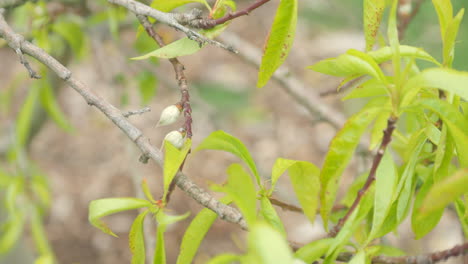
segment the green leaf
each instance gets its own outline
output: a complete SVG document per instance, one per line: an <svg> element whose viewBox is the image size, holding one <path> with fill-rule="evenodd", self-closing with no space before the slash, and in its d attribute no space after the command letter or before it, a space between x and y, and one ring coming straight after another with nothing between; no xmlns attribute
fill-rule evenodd
<svg viewBox="0 0 468 264"><path fill-rule="evenodd" d="M2 234L0 237L0 254L3 254L11 250L15 245L18 240L21 236L23 232L25 221L25 214L21 212L10 216L9 220L8 220L0 225L0 233Z"/></svg>
<svg viewBox="0 0 468 264"><path fill-rule="evenodd" d="M57 33L67 41L75 55L79 58L81 58L87 53L86 40L82 25L77 24L75 21L71 21L60 20L52 24L52 30Z"/></svg>
<svg viewBox="0 0 468 264"><path fill-rule="evenodd" d="M183 215L170 215L166 214L163 210L159 210L156 216L156 219L158 223L156 238L156 244L155 255L153 261L154 264L166 264L166 256L165 247L164 234L168 226L176 222L186 219L190 215L190 211Z"/></svg>
<svg viewBox="0 0 468 264"><path fill-rule="evenodd" d="M368 214L373 205L375 189L373 184L367 191L362 198L360 202L354 211L350 216L343 226L340 231L337 235L328 249L324 263L324 264L328 264L335 263L334 261L343 248L348 242L351 237L359 226L361 222Z"/></svg>
<svg viewBox="0 0 468 264"><path fill-rule="evenodd" d="M442 65L438 61L425 51L424 49L411 46L403 45L399 45L400 57L420 59L431 62L439 66ZM392 59L393 53L392 48L388 46L381 48L377 50L368 52L368 53L376 62L376 63L380 64L389 60Z"/></svg>
<svg viewBox="0 0 468 264"><path fill-rule="evenodd" d="M459 198L455 200L455 208L463 230L465 236L468 236L468 217L466 216L468 207L466 206L467 202L463 202L462 199ZM465 198L466 200L466 196L465 194Z"/></svg>
<svg viewBox="0 0 468 264"><path fill-rule="evenodd" d="M453 8L451 2L451 0L432 0L433 4L436 10L438 16L440 27L442 41L445 38L448 25L450 24L453 18Z"/></svg>
<svg viewBox="0 0 468 264"><path fill-rule="evenodd" d="M249 252L255 256L256 262L254 263L263 264L279 263L286 264L292 264L294 261L293 255L286 241L281 234L265 223L259 222L252 226L251 230L248 236L248 244Z"/></svg>
<svg viewBox="0 0 468 264"><path fill-rule="evenodd" d="M459 96L465 100L468 100L468 89L465 88L468 86L468 72L457 71L452 69L444 68L430 68L422 72L409 80L405 85L403 89L403 93L405 98L402 99L401 106L405 106L410 104L416 95L420 88L425 87L437 88L448 92L453 93Z"/></svg>
<svg viewBox="0 0 468 264"><path fill-rule="evenodd" d="M466 147L468 144L468 122L460 112L456 108L445 101L434 99L426 99L418 102L425 107L433 111L438 114L443 121L445 125L447 125L449 131L454 141L460 163L462 167L468 167L468 151Z"/></svg>
<svg viewBox="0 0 468 264"><path fill-rule="evenodd" d="M102 217L119 212L141 208L147 207L151 207L152 205L149 201L141 199L133 198L105 198L91 201L89 208L89 214L88 218L91 224L96 227L100 229L105 233L109 234L113 236L118 237L110 229L101 219Z"/></svg>
<svg viewBox="0 0 468 264"><path fill-rule="evenodd" d="M318 197L320 189L320 170L316 166L311 163L302 161L298 161L293 165L289 169L289 173L294 190L294 191L305 214L309 219L313 223L314 223L319 201L318 202Z"/></svg>
<svg viewBox="0 0 468 264"><path fill-rule="evenodd" d="M295 253L295 257L300 259L304 261L306 263L312 263L317 260L321 257L327 252L333 241L333 238L324 238L326 239L322 239L315 241L314 241L302 247L298 250Z"/></svg>
<svg viewBox="0 0 468 264"><path fill-rule="evenodd" d="M290 177L295 193L304 212L304 213L313 224L315 219L318 205L318 196L320 188L320 179L319 181L320 170L313 164L308 162L284 159L282 158L278 158L275 163L272 170L272 187L269 193L270 196L278 179L286 170L289 170Z"/></svg>
<svg viewBox="0 0 468 264"><path fill-rule="evenodd" d="M43 78L34 84L37 85L40 92L40 100L42 105L57 125L67 132L71 132L74 130L70 123L67 119L63 112L61 111L56 97L49 81L48 78ZM45 74L42 75L45 76Z"/></svg>
<svg viewBox="0 0 468 264"><path fill-rule="evenodd" d="M383 157L381 162L377 169L376 174L376 187L374 202L374 207L372 224L372 228L369 235L368 242L375 238L375 236L381 228L390 210L393 201L397 183L397 171L391 154L387 151Z"/></svg>
<svg viewBox="0 0 468 264"><path fill-rule="evenodd" d="M461 22L464 14L464 9L461 9L458 14L454 17L448 25L446 30L446 34L443 39L443 52L444 64L450 67L451 67L454 57L454 55L455 43L459 28Z"/></svg>
<svg viewBox="0 0 468 264"><path fill-rule="evenodd" d="M241 260L241 256L236 255L228 253L220 255L219 255L213 258L206 263L209 264L229 264L236 263L236 261L240 261Z"/></svg>
<svg viewBox="0 0 468 264"><path fill-rule="evenodd" d="M249 226L255 222L256 218L256 191L253 183L251 178L241 165L234 163L229 166L227 170L228 178L228 183L223 186L213 186L214 191L221 191L226 193L236 204L242 213Z"/></svg>
<svg viewBox="0 0 468 264"><path fill-rule="evenodd" d="M145 251L144 228L144 220L146 215L148 214L149 210L145 210L136 217L131 227L129 235L129 247L132 254L132 259L131 264L145 264Z"/></svg>
<svg viewBox="0 0 468 264"><path fill-rule="evenodd" d="M271 188L269 192L269 195L271 195L275 188L277 182L280 176L290 167L297 162L296 160L292 160L280 158L278 158L275 162L272 169L271 182Z"/></svg>
<svg viewBox="0 0 468 264"><path fill-rule="evenodd" d="M434 186L432 177L428 177L428 178L418 193L415 200L412 213L411 224L413 231L416 234L415 239L419 239L423 237L433 229L437 225L441 218L443 213L443 209L441 209L425 216L420 215L420 210L424 199L427 195L428 191Z"/></svg>
<svg viewBox="0 0 468 264"><path fill-rule="evenodd" d="M169 142L165 140L164 141L165 154L164 157L164 188L163 201L165 201L168 193L169 187L172 181L179 170L181 165L184 161L191 147L191 140L187 138L181 150L178 149Z"/></svg>
<svg viewBox="0 0 468 264"><path fill-rule="evenodd" d="M349 264L366 264L366 252L364 250L360 250L349 262Z"/></svg>
<svg viewBox="0 0 468 264"><path fill-rule="evenodd" d="M412 195L414 192L414 184L415 176L414 171L415 167L418 162L420 154L427 139L427 137L424 132L424 129L422 129L418 132L411 138L411 145L408 146L408 152L411 153L410 157L406 164L405 168L399 180L396 194L398 198L396 200L397 205L396 212L396 222L399 223L403 220L407 213Z"/></svg>
<svg viewBox="0 0 468 264"><path fill-rule="evenodd" d="M185 5L189 3L201 3L205 5L209 10L211 8L210 7L206 0L153 0L150 6L155 9L159 10L163 12L167 12L172 10L180 6Z"/></svg>
<svg viewBox="0 0 468 264"><path fill-rule="evenodd" d="M263 195L260 199L260 212L266 222L269 224L276 230L284 237L286 237L286 232L281 220L275 210L268 197Z"/></svg>
<svg viewBox="0 0 468 264"><path fill-rule="evenodd" d="M366 42L366 51L370 51L374 44L384 11L385 7L385 1L381 0L364 0L364 10L363 14L364 24L364 31Z"/></svg>
<svg viewBox="0 0 468 264"><path fill-rule="evenodd" d="M348 119L344 126L336 135L330 144L329 150L327 154L320 174L321 186L320 196L321 200L321 207L320 211L326 228L328 227L328 222L329 214L336 198L336 194L340 177L342 173L351 159L362 135L367 127L379 112L381 107L366 107Z"/></svg>
<svg viewBox="0 0 468 264"><path fill-rule="evenodd" d="M49 255L53 255L53 252L50 245L47 237L45 228L38 209L34 207L34 211L32 214L30 219L31 229L31 233L36 247L39 254L45 256Z"/></svg>
<svg viewBox="0 0 468 264"><path fill-rule="evenodd" d="M148 104L152 98L156 95L158 87L158 80L154 74L149 71L144 71L139 74L137 78L138 79L139 93L140 91L141 100L142 104Z"/></svg>
<svg viewBox="0 0 468 264"><path fill-rule="evenodd" d="M204 207L192 221L185 232L184 236L181 243L180 248L179 254L177 258L177 264L188 264L193 263L193 260L202 241L209 230L218 216L218 215L211 210ZM220 200L220 201L225 204L231 203L231 199L225 197Z"/></svg>
<svg viewBox="0 0 468 264"><path fill-rule="evenodd" d="M156 201L152 195L147 182L146 178L143 178L141 185L143 193L145 194L145 196L150 202L155 203L156 203Z"/></svg>
<svg viewBox="0 0 468 264"><path fill-rule="evenodd" d="M29 138L32 120L33 110L34 112L36 102L38 101L39 91L38 87L33 87L29 90L28 95L23 104L21 108L17 118L16 133L16 138L19 146L24 146Z"/></svg>
<svg viewBox="0 0 468 264"><path fill-rule="evenodd" d="M295 34L297 21L297 0L280 0L270 33L267 41L259 70L257 87L262 87L266 85L268 81L276 70L286 59L292 46Z"/></svg>
<svg viewBox="0 0 468 264"><path fill-rule="evenodd" d="M396 19L396 14L399 0L393 0L393 2L389 16L387 34L389 42L392 52L392 62L393 66L394 82L397 88L399 88L401 79L400 77L401 73L400 63L401 61L400 48L398 32L397 24Z"/></svg>
<svg viewBox="0 0 468 264"><path fill-rule="evenodd" d="M468 192L467 185L468 187L468 168L458 170L452 175L446 178L439 182L430 189L421 206L419 211L422 218L423 217L442 209L462 195Z"/></svg>
<svg viewBox="0 0 468 264"><path fill-rule="evenodd" d="M336 58L332 58L323 60L306 68L322 73L334 76L341 77L346 77L352 75L360 76L365 74L373 77L381 81L386 81L382 72L374 60L368 55L364 53L360 52L356 50L350 49L346 53L341 55Z"/></svg>
<svg viewBox="0 0 468 264"><path fill-rule="evenodd" d="M382 96L387 94L385 84L376 79L372 78L359 85L355 88L350 91L347 95L342 98L343 101L346 100L358 98L370 97L377 96Z"/></svg>
<svg viewBox="0 0 468 264"><path fill-rule="evenodd" d="M390 117L391 113L390 111L382 111L377 117L371 132L371 139L369 147L370 150L374 149L379 146L384 134L383 133L387 125L387 122ZM390 101L388 101L388 106L391 106L389 105Z"/></svg>
<svg viewBox="0 0 468 264"><path fill-rule="evenodd" d="M225 132L221 130L210 133L208 137L204 139L202 143L196 148L196 151L207 149L220 150L225 151L231 153L235 155L244 161L250 169L256 179L258 186L262 186L261 185L260 177L254 161L253 160L249 152L245 146L240 140Z"/></svg>
<svg viewBox="0 0 468 264"><path fill-rule="evenodd" d="M147 59L151 57L164 58L168 59L183 56L189 55L193 54L198 51L203 47L197 42L186 37L175 41L163 47L141 56L130 58L133 60L140 60Z"/></svg>

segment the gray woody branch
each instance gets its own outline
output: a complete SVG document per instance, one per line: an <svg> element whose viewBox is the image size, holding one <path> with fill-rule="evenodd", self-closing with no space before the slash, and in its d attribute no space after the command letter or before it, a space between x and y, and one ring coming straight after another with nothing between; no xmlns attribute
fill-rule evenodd
<svg viewBox="0 0 468 264"><path fill-rule="evenodd" d="M85 84L73 77L71 71L43 50L27 41L20 35L14 32L6 22L2 14L0 12L0 37L4 38L8 43L13 41L20 42L20 47L22 52L35 58L48 67L83 97L88 104L97 108L113 122L117 126L136 144L143 154L153 160L163 168L163 155L161 151L150 144L148 139L143 135L141 131L130 123L125 117L122 112L104 99L87 88ZM174 180L178 187L203 206L210 209L216 213L220 218L233 223L239 224L242 228L246 229L247 225L241 213L237 210L231 207L221 203L194 183L183 173L178 172Z"/></svg>
<svg viewBox="0 0 468 264"><path fill-rule="evenodd" d="M108 0L108 2L122 6L129 10L137 15L141 15L154 18L160 22L163 23L180 31L187 35L187 37L198 42L202 45L206 43L225 49L234 53L238 53L235 49L230 46L225 45L219 42L209 39L195 31L192 30L182 25L179 21L194 19L198 18L201 14L197 12L193 12L189 14L179 14L167 13L159 11L139 2L132 0ZM184 17L188 15L191 18Z"/></svg>

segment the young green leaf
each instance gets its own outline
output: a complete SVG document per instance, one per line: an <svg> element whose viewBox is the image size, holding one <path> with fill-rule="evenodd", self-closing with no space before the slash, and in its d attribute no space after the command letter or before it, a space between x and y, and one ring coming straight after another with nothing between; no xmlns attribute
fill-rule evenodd
<svg viewBox="0 0 468 264"><path fill-rule="evenodd" d="M366 251L362 250L361 250L350 260L349 264L366 264Z"/></svg>
<svg viewBox="0 0 468 264"><path fill-rule="evenodd" d="M333 238L324 238L326 239L322 239L315 241L314 241L302 247L298 250L295 253L295 257L300 259L307 263L312 263L317 260L321 257L327 252L333 241Z"/></svg>
<svg viewBox="0 0 468 264"><path fill-rule="evenodd" d="M276 70L285 60L288 55L293 43L297 21L297 0L280 0L270 33L267 41L259 70L257 87L264 87L270 78Z"/></svg>
<svg viewBox="0 0 468 264"><path fill-rule="evenodd" d="M468 192L467 185L468 187L468 170L467 168L461 169L449 177L439 182L430 189L421 206L419 211L422 218L423 217L435 212L446 207L449 204L454 201L460 196Z"/></svg>
<svg viewBox="0 0 468 264"><path fill-rule="evenodd" d="M207 149L220 150L225 151L231 153L235 155L244 161L250 169L256 179L258 186L262 186L261 185L260 177L254 161L245 145L240 140L225 132L221 130L212 133L206 138L203 141L196 149L196 151Z"/></svg>
<svg viewBox="0 0 468 264"><path fill-rule="evenodd" d="M29 91L28 95L23 104L21 108L17 118L16 133L16 138L19 146L24 146L30 134L31 124L32 117L35 105L38 100L39 92L39 88L33 86Z"/></svg>
<svg viewBox="0 0 468 264"><path fill-rule="evenodd" d="M289 173L294 190L294 191L305 214L309 219L313 223L314 223L319 201L320 181L319 179L320 175L320 170L316 166L311 163L303 161L299 161L292 165L289 169Z"/></svg>
<svg viewBox="0 0 468 264"><path fill-rule="evenodd" d="M344 126L336 135L330 144L329 150L327 154L320 174L321 186L320 196L321 200L321 207L320 211L326 228L328 227L328 220L330 212L336 197L336 194L340 177L353 155L355 149L359 142L361 135L363 134L367 127L381 110L381 107L366 107L348 119L348 120Z"/></svg>
<svg viewBox="0 0 468 264"><path fill-rule="evenodd" d="M156 95L158 86L158 80L154 74L149 71L143 71L137 76L139 89L142 104L146 104Z"/></svg>
<svg viewBox="0 0 468 264"><path fill-rule="evenodd" d="M278 179L286 170L289 170L290 178L296 195L304 211L304 213L313 224L314 222L318 205L318 196L320 188L320 179L319 181L320 170L313 164L308 162L284 159L282 158L278 158L275 163L272 170L272 188L268 193L271 194Z"/></svg>
<svg viewBox="0 0 468 264"><path fill-rule="evenodd" d="M222 254L215 257L208 261L207 264L230 264L239 262L242 258L241 256L227 253L226 254Z"/></svg>
<svg viewBox="0 0 468 264"><path fill-rule="evenodd" d="M428 177L421 189L419 191L416 197L413 208L411 220L411 224L413 231L416 234L415 239L419 239L423 237L433 229L437 225L441 218L443 213L443 209L438 210L423 217L420 213L421 207L423 203L423 200L427 195L430 189L434 186L432 177Z"/></svg>
<svg viewBox="0 0 468 264"><path fill-rule="evenodd" d="M75 56L79 58L83 58L87 51L86 40L82 26L74 21L70 21L60 20L52 24L52 30L57 33L67 41L71 48Z"/></svg>
<svg viewBox="0 0 468 264"><path fill-rule="evenodd" d="M175 41L161 48L159 48L153 51L141 56L130 58L133 60L140 60L147 59L151 57L164 58L168 59L183 56L190 55L195 53L200 50L203 46L197 42L186 37Z"/></svg>
<svg viewBox="0 0 468 264"><path fill-rule="evenodd" d="M179 170L181 165L184 161L191 147L191 140L187 139L184 144L183 148L180 150L178 149L165 139L164 142L165 153L164 160L164 170L163 174L164 182L164 188L163 201L165 201L170 185L175 176Z"/></svg>
<svg viewBox="0 0 468 264"><path fill-rule="evenodd" d="M110 229L101 219L103 217L112 214L124 211L147 207L151 207L152 205L149 201L141 199L133 198L105 198L91 201L89 208L89 213L88 218L90 223L94 226L98 228L105 233L109 234L113 236L118 237Z"/></svg>
<svg viewBox="0 0 468 264"><path fill-rule="evenodd" d="M359 55L366 54L355 50L350 49L346 53L334 58L326 59L306 68L322 73L334 76L341 77L345 77L349 76L354 75L358 76L366 74L375 78L381 81L384 77L380 69L374 60L369 56L364 57Z"/></svg>
<svg viewBox="0 0 468 264"><path fill-rule="evenodd" d="M39 254L45 256L52 256L53 252L49 243L43 221L42 221L39 210L38 208L34 208L34 211L31 216L30 222L31 228L31 232L34 242Z"/></svg>
<svg viewBox="0 0 468 264"><path fill-rule="evenodd" d="M381 228L390 210L394 197L396 189L397 179L397 171L391 154L387 151L383 157L381 162L376 172L376 187L374 202L374 209L373 214L372 227L368 239L370 241L375 238L375 236Z"/></svg>
<svg viewBox="0 0 468 264"><path fill-rule="evenodd" d="M177 264L188 264L193 263L193 260L202 241L205 236L218 216L218 215L208 208L204 208L198 214L192 221L187 229L181 242L179 254L177 258ZM228 197L220 198L221 203L227 204L232 201Z"/></svg>
<svg viewBox="0 0 468 264"><path fill-rule="evenodd" d="M156 238L156 244L155 255L153 261L154 264L166 264L166 256L165 247L164 234L168 226L179 221L186 219L190 215L190 211L183 215L170 215L166 214L162 209L156 215L156 219L158 223Z"/></svg>
<svg viewBox="0 0 468 264"><path fill-rule="evenodd" d="M242 213L249 226L253 224L257 218L256 213L256 191L253 183L251 178L241 165L234 163L228 167L227 171L228 177L228 183L223 186L213 186L214 191L221 191L226 193L236 204Z"/></svg>
<svg viewBox="0 0 468 264"><path fill-rule="evenodd" d="M14 247L16 243L23 233L25 221L25 216L23 212L19 212L11 216L10 219L4 222L0 226L0 233L2 234L0 237L0 254L3 254L9 251Z"/></svg>
<svg viewBox="0 0 468 264"><path fill-rule="evenodd" d="M385 1L379 0L364 0L364 10L363 14L364 26L364 31L366 42L366 51L370 51L374 44L384 11L385 7Z"/></svg>
<svg viewBox="0 0 468 264"><path fill-rule="evenodd" d="M378 146L381 141L383 137L383 132L385 129L387 125L387 121L391 114L391 112L389 111L382 111L377 117L374 123L374 125L371 132L371 139L369 147L370 150L374 149ZM390 106L390 99L387 104Z"/></svg>
<svg viewBox="0 0 468 264"><path fill-rule="evenodd" d="M68 132L72 132L73 128L62 111L61 111L59 106L58 101L50 84L48 78L44 78L37 82L38 88L40 91L40 100L42 105L46 110L50 116L55 122L59 127Z"/></svg>
<svg viewBox="0 0 468 264"><path fill-rule="evenodd" d="M453 9L452 5L451 0L432 0L434 6L436 10L438 16L440 27L442 41L445 38L448 25L450 24L453 18Z"/></svg>
<svg viewBox="0 0 468 264"><path fill-rule="evenodd" d="M269 224L276 230L284 237L286 237L286 232L281 220L275 210L268 197L263 195L260 199L260 212L266 222Z"/></svg>
<svg viewBox="0 0 468 264"><path fill-rule="evenodd" d="M459 28L462 19L464 14L464 9L461 9L458 14L454 17L448 25L446 30L446 34L443 39L443 52L444 64L448 66L449 67L451 67L454 57L454 53L455 43Z"/></svg>
<svg viewBox="0 0 468 264"><path fill-rule="evenodd" d="M134 264L145 264L145 256L146 258L145 252L144 227L144 220L146 215L148 214L149 210L145 210L136 217L131 227L129 235L129 247L132 254L132 258L131 263Z"/></svg>
<svg viewBox="0 0 468 264"><path fill-rule="evenodd" d="M185 5L189 3L200 3L204 4L207 8L209 10L211 9L209 5L206 0L153 0L150 6L155 9L159 10L163 12L168 12L180 6Z"/></svg>
<svg viewBox="0 0 468 264"><path fill-rule="evenodd" d="M402 174L399 179L397 190L396 194L398 198L396 200L397 205L396 212L396 222L399 223L404 219L408 211L411 198L414 191L414 183L415 177L414 170L419 159L420 153L427 139L427 137L424 132L423 128L412 137L411 144L407 149L411 155L409 159L406 164L405 168Z"/></svg>
<svg viewBox="0 0 468 264"><path fill-rule="evenodd" d="M259 222L252 226L251 230L248 237L248 243L249 253L253 254L256 260L257 261L254 263L263 264L279 263L286 264L293 264L294 260L293 255L286 241L281 234L265 223Z"/></svg>
<svg viewBox="0 0 468 264"><path fill-rule="evenodd" d="M454 106L450 104L445 101L434 99L427 99L419 101L419 104L433 111L438 114L443 121L447 126L452 138L456 139L454 141L460 163L462 167L468 167L468 149L465 147L468 146L468 121L464 117Z"/></svg>
<svg viewBox="0 0 468 264"><path fill-rule="evenodd" d="M351 99L368 97L383 96L387 94L387 90L386 89L385 84L376 79L372 78L372 79L367 80L350 91L347 95L342 98L343 101Z"/></svg>
<svg viewBox="0 0 468 264"><path fill-rule="evenodd" d="M285 173L286 170L298 161L280 158L278 158L275 162L272 169L271 182L271 188L269 192L270 196L273 192L275 188L277 182L280 176Z"/></svg>
<svg viewBox="0 0 468 264"><path fill-rule="evenodd" d="M344 225L331 244L327 251L325 261L324 259L324 264L330 264L335 263L335 259L342 250L358 227L361 222L368 214L373 205L375 189L373 184L364 195L357 207L347 220Z"/></svg>
<svg viewBox="0 0 468 264"><path fill-rule="evenodd" d="M400 65L401 61L400 50L399 38L397 25L396 18L396 14L399 1L398 0L394 0L390 11L388 25L387 34L389 42L392 52L392 59L394 78L394 83L399 89L401 80L400 75L401 70Z"/></svg>
<svg viewBox="0 0 468 264"><path fill-rule="evenodd" d="M441 67L441 64L434 58L423 49L411 46L403 45L399 45L400 56L406 58L412 58L419 59L431 62ZM393 58L393 52L391 47L387 46L381 48L377 50L368 52L368 54L374 59L376 63L380 64L389 60Z"/></svg>

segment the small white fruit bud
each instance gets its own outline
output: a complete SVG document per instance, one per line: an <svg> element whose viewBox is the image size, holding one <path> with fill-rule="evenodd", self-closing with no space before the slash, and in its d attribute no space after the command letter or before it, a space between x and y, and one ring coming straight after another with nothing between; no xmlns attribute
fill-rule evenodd
<svg viewBox="0 0 468 264"><path fill-rule="evenodd" d="M184 143L184 135L180 132L175 130L170 132L165 136L164 140L169 142L170 143L175 147L178 149L181 149Z"/></svg>
<svg viewBox="0 0 468 264"><path fill-rule="evenodd" d="M182 110L182 106L179 104L174 104L176 105L171 105L167 107L163 110L161 114L160 119L157 125L158 127L161 126L169 125L173 123L177 120L180 115Z"/></svg>

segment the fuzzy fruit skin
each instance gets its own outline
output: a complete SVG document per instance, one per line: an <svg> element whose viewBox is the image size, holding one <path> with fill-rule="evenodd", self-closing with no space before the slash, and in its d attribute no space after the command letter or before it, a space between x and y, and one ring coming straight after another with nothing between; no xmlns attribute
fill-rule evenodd
<svg viewBox="0 0 468 264"><path fill-rule="evenodd" d="M162 126L169 125L177 121L177 120L181 114L182 107L181 107L178 105L170 105L163 110L161 114L160 119L157 125L158 127Z"/></svg>
<svg viewBox="0 0 468 264"><path fill-rule="evenodd" d="M184 137L182 133L174 130L174 131L169 132L165 137L164 140L168 141L170 143L175 147L178 149L181 149L184 144Z"/></svg>

